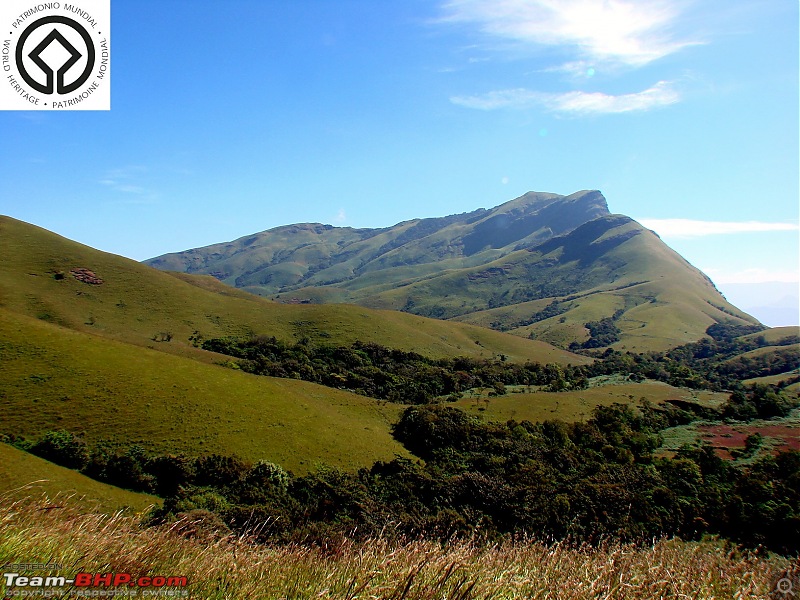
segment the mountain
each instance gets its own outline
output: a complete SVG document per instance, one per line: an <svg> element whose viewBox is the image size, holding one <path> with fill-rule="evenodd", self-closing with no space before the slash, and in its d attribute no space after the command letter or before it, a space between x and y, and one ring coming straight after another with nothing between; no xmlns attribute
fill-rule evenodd
<svg viewBox="0 0 800 600"><path fill-rule="evenodd" d="M225 243L152 258L145 263L162 270L209 275L237 288L288 303L353 303L372 308L399 310L423 316L467 322L566 347L612 347L635 350L661 350L699 339L711 324L725 322L740 325L759 325L757 320L728 303L707 277L663 243L657 235L628 217L609 213L607 201L599 191L583 191L567 196L534 191L489 210L482 209L451 216L407 221L383 229L357 229L319 224L299 224L280 227Z"/></svg>

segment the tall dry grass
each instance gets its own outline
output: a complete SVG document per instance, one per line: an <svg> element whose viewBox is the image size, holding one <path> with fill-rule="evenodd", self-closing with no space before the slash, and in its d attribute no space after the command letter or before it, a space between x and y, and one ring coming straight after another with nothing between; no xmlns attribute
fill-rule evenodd
<svg viewBox="0 0 800 600"><path fill-rule="evenodd" d="M146 528L133 516L85 514L63 502L44 499L15 501L5 498L0 503L0 564L11 562L57 563L63 566L60 576L83 572L127 572L137 575L187 576L190 599L414 599L447 600L523 598L547 600L754 599L769 598L778 572L790 566L787 559L726 551L722 545L712 542L690 543L666 539L645 547L617 544L598 549L532 543L508 542L487 546L462 541L444 545L423 539L398 543L383 539L346 543L327 549L290 545L275 547L260 546L243 537L189 538L179 532L187 527L185 521L163 528Z"/></svg>

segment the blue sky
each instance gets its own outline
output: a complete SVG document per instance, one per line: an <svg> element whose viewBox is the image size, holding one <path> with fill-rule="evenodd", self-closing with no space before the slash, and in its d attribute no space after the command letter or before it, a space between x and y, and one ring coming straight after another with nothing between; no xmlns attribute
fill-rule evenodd
<svg viewBox="0 0 800 600"><path fill-rule="evenodd" d="M532 190L568 194L581 189L601 189L613 212L627 214L659 232L668 243L713 278L723 292L745 309L777 302L782 294L798 295L798 3L794 0L451 0L318 0L188 1L112 0L112 110L108 112L0 112L0 212L47 228L97 248L138 259L227 240L288 223L312 221L357 227L386 226L415 217L440 216L496 205ZM766 281L782 284L761 299L753 287Z"/></svg>

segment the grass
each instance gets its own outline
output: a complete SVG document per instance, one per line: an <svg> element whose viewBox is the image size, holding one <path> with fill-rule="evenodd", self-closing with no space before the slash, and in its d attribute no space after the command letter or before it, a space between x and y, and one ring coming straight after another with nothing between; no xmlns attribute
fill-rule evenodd
<svg viewBox="0 0 800 600"><path fill-rule="evenodd" d="M160 504L161 500L157 497L125 490L93 480L73 470L59 466L6 444L0 443L0 493L8 497L29 497L33 494L53 498L57 496L64 501L90 511L108 513L112 513L122 509L143 512L153 505Z"/></svg>
<svg viewBox="0 0 800 600"><path fill-rule="evenodd" d="M570 422L590 419L594 406L606 406L616 403L636 405L643 397L656 405L670 399L681 399L708 406L718 406L728 398L728 394L677 388L661 382L647 381L640 383L611 383L600 385L584 390L561 392L527 391L525 386L516 386L516 393L509 393L502 396L492 397L482 393L469 395L455 402L454 405L473 414L481 414L488 420L502 422L512 419L519 421L526 420L533 422L557 419ZM506 389L514 389L513 385Z"/></svg>
<svg viewBox="0 0 800 600"><path fill-rule="evenodd" d="M775 385L787 380L791 379L800 375L800 369L796 369L785 373L742 380L745 385L758 384L762 384ZM784 388L784 392L795 397L800 396L800 382L796 382Z"/></svg>
<svg viewBox="0 0 800 600"><path fill-rule="evenodd" d="M796 355L799 349L797 347L787 346L763 346L765 347L758 348L745 352L741 353L726 360L723 364L732 362L744 358L752 358L765 357L770 355L787 353L787 354L794 350Z"/></svg>
<svg viewBox="0 0 800 600"><path fill-rule="evenodd" d="M741 337L744 339L754 339L760 336L764 337L768 343L775 344L786 338L790 337L797 338L800 334L800 326L785 326L781 327L771 328L767 330Z"/></svg>
<svg viewBox="0 0 800 600"><path fill-rule="evenodd" d="M266 459L299 473L312 470L317 462L352 469L407 453L390 435L389 429L403 407L301 381L261 377L67 329L0 309L0 358L3 376L0 380L0 431L35 438L49 430L61 429L84 434L90 443L103 439L127 443L135 442L154 452L236 454L248 460Z"/></svg>
<svg viewBox="0 0 800 600"><path fill-rule="evenodd" d="M245 538L186 538L177 531L189 528L185 522L157 529L142 529L136 519L120 515L108 516L81 513L73 509L42 511L42 501L0 502L0 562L58 563L63 569L38 575L71 575L78 572L187 577L190 597L208 600L301 598L358 599L495 599L600 600L725 599L753 600L766 598L790 563L786 558L741 554L713 541L693 543L662 539L644 547L614 544L599 548L573 547L566 544L547 545L527 540L482 545L466 541L447 544L417 540L394 543L382 538L359 543L346 541L330 548L315 548L297 545L270 547L255 545Z"/></svg>

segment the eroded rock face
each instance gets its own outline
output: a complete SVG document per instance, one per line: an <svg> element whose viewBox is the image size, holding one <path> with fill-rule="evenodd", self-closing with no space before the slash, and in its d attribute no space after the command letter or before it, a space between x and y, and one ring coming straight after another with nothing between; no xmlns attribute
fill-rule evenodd
<svg viewBox="0 0 800 600"><path fill-rule="evenodd" d="M101 285L104 283L103 279L99 277L92 271L88 269L84 268L75 268L70 270L70 274L71 274L79 281L92 285Z"/></svg>

